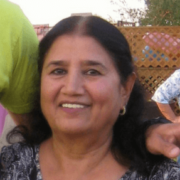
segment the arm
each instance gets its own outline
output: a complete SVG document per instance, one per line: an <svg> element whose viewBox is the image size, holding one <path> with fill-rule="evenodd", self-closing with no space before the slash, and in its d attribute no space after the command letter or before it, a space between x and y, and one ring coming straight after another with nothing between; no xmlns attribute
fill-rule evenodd
<svg viewBox="0 0 180 180"><path fill-rule="evenodd" d="M170 105L169 106L170 101L176 98L177 100L178 98L178 103L180 103L179 101L180 93L180 69L178 69L162 84L161 85L156 91L152 98L157 104L157 105L164 116L168 119L173 122L180 122L180 117L175 115Z"/></svg>
<svg viewBox="0 0 180 180"><path fill-rule="evenodd" d="M180 153L180 124L174 124L169 121L165 119L160 117L161 118L157 118L144 121L140 121L135 130L132 136L132 140L131 145L132 143L135 147L133 151L137 156L138 158L134 161L138 160L139 162L136 162L136 165L141 163L140 162L143 162L149 162L152 166L155 162L156 163L164 161L165 157L172 158L177 157ZM166 92L162 85L159 89L163 88L162 89L162 91L156 91L155 96L157 98L152 100L162 101L162 103L167 104L171 98L170 97L174 98L173 97L171 91ZM176 84L175 83L176 89L174 94L178 96L178 95L180 88L180 82ZM179 80L180 81L180 70L179 70L174 74L179 74L179 75L175 80L175 81ZM161 98L159 95L160 92L165 98ZM169 87L168 83L165 83L165 87ZM175 85L171 86L174 91L174 86ZM142 163L142 167L145 165Z"/></svg>
<svg viewBox="0 0 180 180"><path fill-rule="evenodd" d="M158 124L150 126L147 130L145 135L146 141L146 146L148 150L150 153L158 155L161 154L169 158L176 158L180 153L180 124L169 123L167 124Z"/></svg>
<svg viewBox="0 0 180 180"><path fill-rule="evenodd" d="M141 154L140 159L141 157L144 161L151 162L152 166L155 163L161 162L164 160L165 156L169 158L176 158L180 153L180 123L172 123L169 121L161 117L157 118L144 121L142 123L139 127L139 129L135 132L134 137L135 143L138 148L138 153ZM164 156L159 156L162 155Z"/></svg>
<svg viewBox="0 0 180 180"><path fill-rule="evenodd" d="M165 117L167 119L171 121L172 122L177 123L175 122L180 122L180 117L175 115L175 114L171 108L172 107L168 104L164 104L160 103L157 102L157 105L159 109Z"/></svg>
<svg viewBox="0 0 180 180"><path fill-rule="evenodd" d="M148 128L146 129L145 136L145 141L146 147L149 152L153 154L161 154L169 158L173 158L177 157L180 153L180 124L166 123L158 122L160 123L149 124ZM169 104L170 101L175 98L179 97L180 91L180 70L176 70L156 91L153 97L152 98L157 104L160 110L164 116L168 119L173 122L180 122L179 118L180 117L175 115Z"/></svg>

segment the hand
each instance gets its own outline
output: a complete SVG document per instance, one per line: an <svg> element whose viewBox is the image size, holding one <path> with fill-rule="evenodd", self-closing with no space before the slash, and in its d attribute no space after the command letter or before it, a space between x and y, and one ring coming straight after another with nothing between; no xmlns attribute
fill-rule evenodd
<svg viewBox="0 0 180 180"><path fill-rule="evenodd" d="M149 127L146 133L146 146L149 152L150 152L153 154L161 154L169 158L176 158L180 153L180 123L169 123L167 124L160 124Z"/></svg>
<svg viewBox="0 0 180 180"><path fill-rule="evenodd" d="M172 121L175 123L180 123L180 116L176 116L174 120Z"/></svg>

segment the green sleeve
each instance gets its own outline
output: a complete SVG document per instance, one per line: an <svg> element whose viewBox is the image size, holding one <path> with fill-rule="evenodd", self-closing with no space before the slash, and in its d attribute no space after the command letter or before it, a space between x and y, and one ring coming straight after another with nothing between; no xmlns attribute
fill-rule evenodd
<svg viewBox="0 0 180 180"><path fill-rule="evenodd" d="M38 88L37 84L38 80L37 66L38 40L34 30L32 26L22 12L19 7L13 4L8 4L8 11L13 13L8 13L4 12L3 17L0 21L0 40L1 38L0 45L0 101L4 107L13 112L17 114L21 114L30 112L33 106L35 99L35 94ZM0 17L2 12L2 6L0 9Z"/></svg>

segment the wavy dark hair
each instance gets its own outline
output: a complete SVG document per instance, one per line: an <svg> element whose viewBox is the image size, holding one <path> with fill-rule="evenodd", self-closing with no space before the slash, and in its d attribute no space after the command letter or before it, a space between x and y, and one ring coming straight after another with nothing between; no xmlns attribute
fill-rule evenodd
<svg viewBox="0 0 180 180"><path fill-rule="evenodd" d="M38 65L39 75L41 75L43 65L46 54L52 45L55 40L60 36L67 34L77 34L91 37L95 39L105 48L112 58L112 60L121 78L121 84L125 86L128 76L134 72L134 66L132 60L130 49L127 41L121 32L115 27L108 22L98 17L93 16L85 17L75 16L64 19L55 25L47 34L42 40L39 45L39 54ZM125 164L129 164L136 169L142 172L148 169L144 166L146 160L141 152L141 148L137 144L137 136L141 122L142 122L141 118L144 108L144 101L142 89L138 82L136 81L126 108L127 108L125 116L119 116L113 128L112 151L116 159L120 162ZM8 136L9 141L15 134L20 134L24 137L24 142L30 145L40 144L45 140L51 137L52 133L50 128L47 122L42 113L40 105L40 90L37 95L37 100L34 106L34 109L27 120L25 126L20 126L14 129ZM39 82L39 88L41 83ZM145 146L144 144L141 146Z"/></svg>

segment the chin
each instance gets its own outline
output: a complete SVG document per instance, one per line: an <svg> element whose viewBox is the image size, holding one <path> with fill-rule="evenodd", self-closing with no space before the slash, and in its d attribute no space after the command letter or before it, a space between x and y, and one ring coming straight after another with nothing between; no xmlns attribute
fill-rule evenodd
<svg viewBox="0 0 180 180"><path fill-rule="evenodd" d="M61 134L72 135L79 135L77 136L81 135L85 135L89 133L88 132L92 131L88 128L83 126L77 125L78 126L73 126L69 125L71 126L55 126L55 128L52 128L53 132Z"/></svg>

